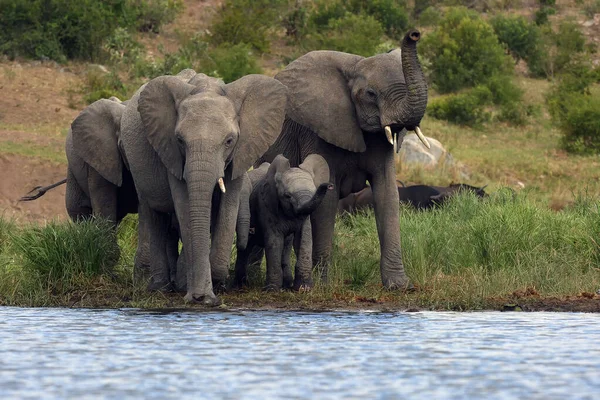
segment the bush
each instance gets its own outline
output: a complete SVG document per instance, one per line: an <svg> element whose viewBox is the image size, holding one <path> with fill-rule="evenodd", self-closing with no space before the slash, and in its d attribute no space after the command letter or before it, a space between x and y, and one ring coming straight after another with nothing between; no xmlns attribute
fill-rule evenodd
<svg viewBox="0 0 600 400"><path fill-rule="evenodd" d="M423 26L435 26L439 24L442 17L441 13L438 8L433 7L429 7L419 14L419 24Z"/></svg>
<svg viewBox="0 0 600 400"><path fill-rule="evenodd" d="M249 74L257 74L262 72L255 59L252 55L252 50L249 45L243 44L232 45L226 43L214 49L209 52L214 62L217 74L225 83L229 83Z"/></svg>
<svg viewBox="0 0 600 400"><path fill-rule="evenodd" d="M406 10L406 2L395 0L346 0L348 10L354 14L358 15L362 14L371 16L377 20L383 28L387 36L396 39L401 39L408 27L408 14Z"/></svg>
<svg viewBox="0 0 600 400"><path fill-rule="evenodd" d="M160 24L174 17L173 13L180 1L168 0L111 0L107 1L87 0L2 0L2 12L0 12L0 52L14 58L20 56L38 59L52 59L61 63L69 59L76 59L97 61L103 57L102 45L107 37L111 37L117 26L130 30L138 27L138 23L145 20L144 13L153 16L145 18L152 20L153 29L157 29Z"/></svg>
<svg viewBox="0 0 600 400"><path fill-rule="evenodd" d="M491 93L491 98L493 103L499 105L511 105L518 104L521 102L523 94L523 90L516 85L514 83L510 76L504 75L497 75L490 78L486 85L489 89Z"/></svg>
<svg viewBox="0 0 600 400"><path fill-rule="evenodd" d="M150 32L159 33L162 25L172 22L181 11L183 8L183 0L129 0L130 4L136 11L137 30L144 32Z"/></svg>
<svg viewBox="0 0 600 400"><path fill-rule="evenodd" d="M600 0L591 0L591 1L584 5L583 9L585 14L588 18L594 18L595 14L599 14L600 12Z"/></svg>
<svg viewBox="0 0 600 400"><path fill-rule="evenodd" d="M497 15L490 21L499 40L506 45L510 53L517 62L521 59L527 60L533 56L537 56L539 49L539 28L535 25L530 23L522 16L515 16Z"/></svg>
<svg viewBox="0 0 600 400"><path fill-rule="evenodd" d="M117 242L116 233L110 222L97 219L77 223L62 223L52 222L43 227L32 227L24 230L13 237L13 244L17 252L22 258L22 266L25 271L35 276L38 281L48 285L52 291L65 292L78 286L78 283L86 279L97 277L103 274L111 273L119 258L119 249Z"/></svg>
<svg viewBox="0 0 600 400"><path fill-rule="evenodd" d="M279 15L282 11L282 7L287 5L287 0L226 0L216 16L210 28L211 36L211 43L218 46L227 43L235 45L242 43L246 43L261 53L268 51L270 45L269 32L275 25L279 24Z"/></svg>
<svg viewBox="0 0 600 400"><path fill-rule="evenodd" d="M375 54L383 36L383 30L379 22L373 16L356 15L347 12L343 17L329 20L327 28L323 29L321 33L315 33L308 35L302 46L314 49L323 49L334 50L361 55L367 57Z"/></svg>
<svg viewBox="0 0 600 400"><path fill-rule="evenodd" d="M95 68L89 70L84 77L84 82L81 91L84 95L84 100L86 104L90 104L100 99L116 96L122 100L129 97L127 88L115 71L107 73Z"/></svg>
<svg viewBox="0 0 600 400"><path fill-rule="evenodd" d="M554 32L549 26L545 26L542 30L540 49L536 54L536 57L531 57L527 60L529 69L534 76L543 77L552 77L556 74L563 72L568 64L575 58L586 50L586 43L585 38L578 25L575 21L566 20L559 24L557 32Z"/></svg>
<svg viewBox="0 0 600 400"><path fill-rule="evenodd" d="M492 93L486 86L480 86L465 92L432 100L427 108L427 114L434 118L448 121L456 124L470 126L478 126L490 120L491 114L485 110L485 106L492 100Z"/></svg>
<svg viewBox="0 0 600 400"><path fill-rule="evenodd" d="M424 38L421 48L424 56L431 61L430 77L435 87L442 93L446 93L486 83L493 76L507 74L512 70L512 65L497 37L489 24L480 18L478 14L463 7L449 9L436 30Z"/></svg>

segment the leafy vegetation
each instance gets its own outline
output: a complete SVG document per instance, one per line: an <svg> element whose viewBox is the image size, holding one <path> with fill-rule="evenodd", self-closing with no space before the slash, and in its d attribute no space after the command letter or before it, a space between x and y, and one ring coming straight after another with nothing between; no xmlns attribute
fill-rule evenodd
<svg viewBox="0 0 600 400"><path fill-rule="evenodd" d="M393 300L397 306L416 305L437 309L469 309L485 307L491 298L507 296L516 291L530 288L543 296L559 296L594 291L600 283L600 277L595 269L600 259L600 249L596 240L600 233L600 202L582 199L577 204L560 212L537 206L526 198L507 191L501 191L484 201L469 195L459 196L442 208L425 212L402 208L400 222L406 271L419 290L412 294L396 294L383 290L380 286L378 241L373 212L340 218L336 225L333 262L329 275L329 285L323 285L316 280L316 288L305 294L282 293L278 298L308 303L362 297ZM129 218L119 229L119 241L122 247L121 260L115 268L114 232L105 223L97 220L82 224L52 223L45 227L25 227L14 230L0 266L0 303L24 305L71 304L74 298L82 302L82 291L97 305L164 306L183 305L181 296L166 297L145 292L132 284L132 262L135 249L135 218ZM235 301L236 297L248 294L234 294L225 295L225 301ZM262 298L260 279L253 293Z"/></svg>
<svg viewBox="0 0 600 400"><path fill-rule="evenodd" d="M111 36L118 27L130 30L136 29L158 31L161 25L172 20L181 7L181 0L112 0L99 2L94 0L33 0L29 1L13 0L3 0L0 4L0 52L14 58L20 56L38 59L50 59L60 62L64 62L69 59L76 59L97 61L103 57L102 46L106 38Z"/></svg>

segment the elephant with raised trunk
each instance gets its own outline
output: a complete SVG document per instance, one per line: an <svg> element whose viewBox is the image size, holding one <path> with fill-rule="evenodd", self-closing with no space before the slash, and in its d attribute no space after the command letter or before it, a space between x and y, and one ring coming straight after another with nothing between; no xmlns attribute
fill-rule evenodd
<svg viewBox="0 0 600 400"><path fill-rule="evenodd" d="M243 286L247 280L247 266L252 254L263 254L257 248L265 250L267 263L267 276L265 288L269 290L278 290L282 288L305 289L312 287L312 231L309 216L321 203L328 190L334 188L329 182L329 168L323 157L314 154L308 156L299 167L291 168L288 160L283 155L278 155L272 164L264 163L258 168L248 173L252 186L250 198L250 226L253 231L245 248L238 247L235 276L235 286ZM296 256L295 276L293 277L290 258L293 243Z"/></svg>
<svg viewBox="0 0 600 400"><path fill-rule="evenodd" d="M400 244L398 196L395 179L394 142L401 144L403 128L416 131L424 144L428 145L419 128L427 103L427 84L417 57L416 44L420 37L419 31L411 31L403 39L401 49L367 58L356 55L332 51L316 51L308 53L291 63L274 77L289 88L289 100L283 130L276 142L255 165L274 160L279 153L285 155L293 166L298 166L311 154L318 154L324 157L329 166L335 190L329 191L322 203L311 216L313 243L313 264L319 265L325 279L330 258L338 200L365 187L367 179L373 188L375 213L381 252L380 268L383 283L386 288L411 288L403 267Z"/></svg>
<svg viewBox="0 0 600 400"><path fill-rule="evenodd" d="M250 75L228 84L210 77L196 78L192 85L167 75L155 78L138 90L131 100L122 117L122 143L139 196L140 234L148 234L150 254L149 290L169 289L170 283L165 251L166 229L169 223L169 214L176 213L184 250L178 259L176 280L181 288L186 287L186 300L212 305L220 302L213 292L213 284L219 288L227 279L229 261L236 225L240 194L248 168L274 142L282 127L287 99L287 92L284 85L272 78L258 75ZM145 268L139 262L136 255L135 268Z"/></svg>

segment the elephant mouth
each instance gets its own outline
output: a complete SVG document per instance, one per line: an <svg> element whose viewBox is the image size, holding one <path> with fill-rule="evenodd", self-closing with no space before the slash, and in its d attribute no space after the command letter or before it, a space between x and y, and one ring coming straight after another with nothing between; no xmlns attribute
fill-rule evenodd
<svg viewBox="0 0 600 400"><path fill-rule="evenodd" d="M403 131L404 127L398 124L394 124L390 125L385 125L384 129L386 137L389 143L397 149L397 141L399 134ZM426 148L430 150L431 146L429 142L422 132L419 126L417 126L412 129L416 134Z"/></svg>

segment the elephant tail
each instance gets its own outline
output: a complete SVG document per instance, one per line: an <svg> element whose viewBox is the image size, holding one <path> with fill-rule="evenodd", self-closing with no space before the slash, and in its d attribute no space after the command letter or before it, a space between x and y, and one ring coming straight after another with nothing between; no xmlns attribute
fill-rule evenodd
<svg viewBox="0 0 600 400"><path fill-rule="evenodd" d="M19 201L31 201L36 199L42 196L49 190L66 183L67 179L66 178L60 181L44 187L39 186L35 187L29 192L28 191L27 195L20 198ZM37 192L38 193L33 194L33 192Z"/></svg>

